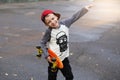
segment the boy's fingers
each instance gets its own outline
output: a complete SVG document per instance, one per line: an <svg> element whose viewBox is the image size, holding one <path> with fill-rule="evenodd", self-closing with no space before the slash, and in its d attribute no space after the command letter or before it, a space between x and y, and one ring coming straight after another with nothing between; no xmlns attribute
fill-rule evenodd
<svg viewBox="0 0 120 80"><path fill-rule="evenodd" d="M49 55L47 58L47 61L51 63L52 63L52 61Z"/></svg>
<svg viewBox="0 0 120 80"><path fill-rule="evenodd" d="M91 9L89 8L93 7L93 4L91 4L84 7L87 9Z"/></svg>
<svg viewBox="0 0 120 80"><path fill-rule="evenodd" d="M93 7L93 4L91 4L88 6L89 8Z"/></svg>

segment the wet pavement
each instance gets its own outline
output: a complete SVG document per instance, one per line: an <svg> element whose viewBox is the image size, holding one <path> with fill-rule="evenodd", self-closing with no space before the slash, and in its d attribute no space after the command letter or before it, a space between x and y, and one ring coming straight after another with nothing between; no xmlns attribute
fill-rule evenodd
<svg viewBox="0 0 120 80"><path fill-rule="evenodd" d="M42 22L41 23L40 18L39 16L43 9L52 9L56 11L57 12L61 13L62 17L61 19L63 19L69 17L73 14L83 6L89 4L90 2L83 0L85 1L75 0L71 0L69 1L47 1L29 3L20 3L18 4L16 3L0 5L0 80L47 80L47 66L48 66L47 62L44 58L44 56L40 59L39 59L35 56L37 52L35 48L36 45L39 45L39 42L43 35L46 28ZM118 0L97 0L93 3L94 7L85 15L71 26L70 31L70 51L71 56L69 57L74 75L74 80L120 80L120 41L120 15L119 17L120 11L119 12L120 6L120 1ZM64 80L64 78L59 71L58 76L58 80Z"/></svg>

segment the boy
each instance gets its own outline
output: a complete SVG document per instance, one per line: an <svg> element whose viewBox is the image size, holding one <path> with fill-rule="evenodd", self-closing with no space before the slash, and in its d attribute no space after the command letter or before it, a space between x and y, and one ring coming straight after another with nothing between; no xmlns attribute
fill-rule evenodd
<svg viewBox="0 0 120 80"><path fill-rule="evenodd" d="M46 31L46 32L42 39L41 43L41 47L45 56L45 57L47 60L49 64L48 69L48 80L57 80L56 77L57 79L57 74L58 70L60 70L65 78L65 80L73 80L73 75L70 64L69 63L68 57L69 55L69 44L68 46L69 40L69 28L71 25L72 24L86 13L88 12L88 10L91 6L92 5L87 5L89 6L86 6L80 10L71 17L67 19L60 21L59 20L61 16L59 13L55 13L54 11L50 10L44 10L41 15L41 19L43 22L48 28ZM59 55L59 57L63 63L64 66L63 69L58 69L54 72L51 71L52 61L47 51L47 43L48 45L48 46L51 50L55 52L58 57Z"/></svg>

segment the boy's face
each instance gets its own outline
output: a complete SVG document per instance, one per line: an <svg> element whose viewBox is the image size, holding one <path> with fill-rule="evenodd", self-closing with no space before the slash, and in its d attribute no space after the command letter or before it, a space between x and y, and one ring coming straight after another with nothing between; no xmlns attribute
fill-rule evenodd
<svg viewBox="0 0 120 80"><path fill-rule="evenodd" d="M56 28L59 27L58 17L52 13L50 14L48 14L45 18L45 24L50 27L52 28Z"/></svg>

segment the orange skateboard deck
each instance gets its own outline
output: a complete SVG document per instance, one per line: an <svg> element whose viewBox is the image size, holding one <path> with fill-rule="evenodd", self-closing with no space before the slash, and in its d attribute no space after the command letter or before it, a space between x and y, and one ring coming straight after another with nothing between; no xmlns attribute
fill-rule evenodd
<svg viewBox="0 0 120 80"><path fill-rule="evenodd" d="M48 49L48 52L52 60L52 58L55 58L56 59L56 63L57 67L58 68L62 69L64 67L62 61L60 59L52 50Z"/></svg>

